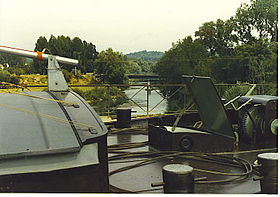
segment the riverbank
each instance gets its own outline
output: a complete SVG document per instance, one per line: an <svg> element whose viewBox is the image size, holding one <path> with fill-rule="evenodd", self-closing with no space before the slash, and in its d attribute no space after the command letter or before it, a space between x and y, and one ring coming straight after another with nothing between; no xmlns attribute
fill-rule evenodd
<svg viewBox="0 0 280 197"><path fill-rule="evenodd" d="M119 107L124 108L130 108L133 112L132 116L143 116L155 114L160 114L164 113L167 105L167 101L162 98L156 91L147 92L144 83L142 87L137 84L137 86L128 88L129 89L124 90L120 88L112 86L97 86L98 82L95 80L94 76L90 75L82 75L79 77L71 77L67 82L69 86L74 85L90 85L94 80L96 82L94 87L73 87L69 89L76 92L82 96L98 113L101 116L114 115L114 111ZM42 86L40 87L29 87L24 89L24 91L41 91L46 90L47 84L47 75L32 74L30 75L19 75L19 87L24 86ZM1 89L0 92L3 93L22 91L22 88L17 88L13 89ZM104 118L105 121L109 121L113 120L109 118Z"/></svg>

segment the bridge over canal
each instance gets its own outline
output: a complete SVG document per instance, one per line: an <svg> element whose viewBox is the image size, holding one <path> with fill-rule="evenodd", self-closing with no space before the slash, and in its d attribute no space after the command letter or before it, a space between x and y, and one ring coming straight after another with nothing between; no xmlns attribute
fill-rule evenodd
<svg viewBox="0 0 280 197"><path fill-rule="evenodd" d="M153 74L129 74L127 75L129 79L131 79L141 81L147 82L148 81L159 81L159 75Z"/></svg>

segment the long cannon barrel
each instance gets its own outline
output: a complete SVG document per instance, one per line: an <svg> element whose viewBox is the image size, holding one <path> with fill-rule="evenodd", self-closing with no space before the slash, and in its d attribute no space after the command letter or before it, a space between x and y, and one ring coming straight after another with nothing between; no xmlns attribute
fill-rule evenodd
<svg viewBox="0 0 280 197"><path fill-rule="evenodd" d="M42 60L48 60L48 58L49 54L45 54L42 52L37 52L21 49L4 46L0 45L0 52L16 55L22 56L26 57L31 58ZM76 65L78 64L78 60L74 59L57 56L56 55L56 59L59 63L71 65Z"/></svg>

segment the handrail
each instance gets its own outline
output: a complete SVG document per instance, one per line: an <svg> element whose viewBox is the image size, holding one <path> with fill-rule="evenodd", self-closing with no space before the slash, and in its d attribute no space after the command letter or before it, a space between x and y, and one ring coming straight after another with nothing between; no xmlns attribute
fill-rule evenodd
<svg viewBox="0 0 280 197"><path fill-rule="evenodd" d="M145 87L149 86L150 90L151 91L145 91L148 95L148 92L155 91L158 95L158 91L154 89L160 87L177 87L173 91L169 96L165 96L159 95L163 98L157 101L158 103L154 105L156 106L151 106L143 107L137 103L136 99L135 101L136 94L134 93L132 97L127 99L131 101L133 106L135 106L139 107L140 111L144 112L147 115L151 115L154 111L158 109L159 104L160 104L164 101L162 100L167 100L175 95L179 92L178 89L186 88L186 84L149 84L149 85L145 83L145 84L141 83L143 84L94 84L80 85L68 84L68 86L72 88L77 87L77 88L96 87L106 87L110 89L110 87L136 87L142 90L143 92L145 89ZM215 84L216 87L224 87L231 86L229 87L238 86L246 86L250 87L254 84ZM33 88L31 87L36 88L36 87L41 88L47 87L47 85L16 85L13 87ZM114 107L110 106L109 102L108 105L105 110L107 111L101 112L102 113L110 115L114 111ZM277 84L256 84L256 87L270 86L273 87L279 85ZM12 88L12 85L8 85L2 86L0 84L0 89ZM147 95L146 99L150 99L152 97ZM181 110L177 111L178 114L183 109L182 105ZM140 91L136 91L137 95ZM146 104L151 105L147 101ZM185 100L186 103L190 100ZM231 100L231 102L236 100L234 99L235 100ZM162 113L167 113L163 111ZM174 112L175 114L175 111L171 111ZM155 88L150 88L153 87ZM230 103L229 101L228 104Z"/></svg>

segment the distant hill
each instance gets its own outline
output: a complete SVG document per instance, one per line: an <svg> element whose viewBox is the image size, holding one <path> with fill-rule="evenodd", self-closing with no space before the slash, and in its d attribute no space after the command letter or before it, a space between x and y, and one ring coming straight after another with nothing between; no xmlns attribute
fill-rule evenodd
<svg viewBox="0 0 280 197"><path fill-rule="evenodd" d="M127 57L131 59L141 59L147 61L156 61L160 59L163 55L165 53L158 51L148 51L144 50L142 51L126 54Z"/></svg>

